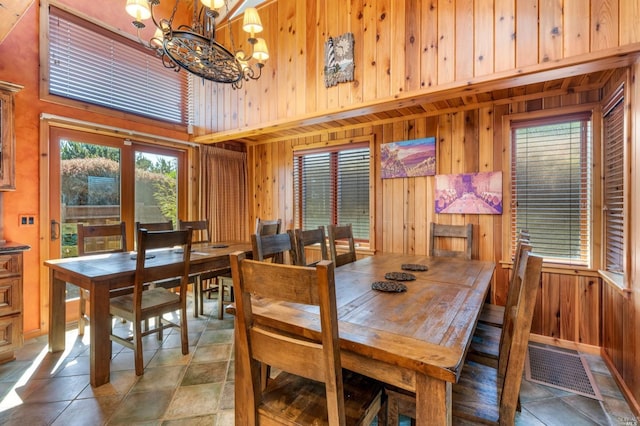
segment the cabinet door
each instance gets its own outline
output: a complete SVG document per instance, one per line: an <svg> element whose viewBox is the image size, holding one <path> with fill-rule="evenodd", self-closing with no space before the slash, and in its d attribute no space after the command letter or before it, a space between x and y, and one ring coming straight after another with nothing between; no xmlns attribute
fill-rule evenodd
<svg viewBox="0 0 640 426"><path fill-rule="evenodd" d="M7 83L0 82L0 190L15 190L15 144L14 121L14 94L22 87Z"/></svg>

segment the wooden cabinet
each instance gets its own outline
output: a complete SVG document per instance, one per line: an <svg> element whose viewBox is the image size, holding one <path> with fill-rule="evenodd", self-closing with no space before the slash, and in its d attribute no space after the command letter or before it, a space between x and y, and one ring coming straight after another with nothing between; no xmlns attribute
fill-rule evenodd
<svg viewBox="0 0 640 426"><path fill-rule="evenodd" d="M0 81L0 190L15 190L15 140L14 117L14 95L23 87L17 85Z"/></svg>
<svg viewBox="0 0 640 426"><path fill-rule="evenodd" d="M23 306L23 251L5 252L0 251L0 364L15 359L15 351L21 347L23 342L22 326L23 322L22 314Z"/></svg>

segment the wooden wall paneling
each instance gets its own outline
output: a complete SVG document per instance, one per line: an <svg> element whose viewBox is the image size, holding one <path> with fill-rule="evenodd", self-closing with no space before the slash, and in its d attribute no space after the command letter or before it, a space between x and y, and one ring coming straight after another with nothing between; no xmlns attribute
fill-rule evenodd
<svg viewBox="0 0 640 426"><path fill-rule="evenodd" d="M478 148L477 152L478 162L476 170L479 172L492 172L497 170L493 167L494 153L494 145L493 134L494 130L492 109L489 107L479 109L478 114L477 128ZM476 241L477 258L494 260L494 215L488 215L484 214L478 216L477 236ZM495 279L492 283L491 293L495 293Z"/></svg>
<svg viewBox="0 0 640 426"><path fill-rule="evenodd" d="M543 335L556 338L560 338L560 316L561 312L560 303L560 276L557 274L547 272L542 274L542 290L540 294L542 301L542 310L541 312L543 324Z"/></svg>
<svg viewBox="0 0 640 426"><path fill-rule="evenodd" d="M324 39L325 43L329 37L338 37L344 30L341 17L344 12L344 2L340 0L325 0L328 20L327 18L325 21L326 34ZM338 85L326 88L327 94L327 109L332 110L338 108L340 105L340 96L339 89L340 83Z"/></svg>
<svg viewBox="0 0 640 426"><path fill-rule="evenodd" d="M463 173L474 173L479 171L479 156L480 152L479 133L479 109L471 109L463 112L463 129L464 135L462 141L462 146L464 158L463 163ZM467 214L464 218L465 224L471 223L473 226L473 231L474 245L472 253L473 258L479 258L479 238L480 234L479 223L480 217L484 215ZM462 241L459 249L464 249Z"/></svg>
<svg viewBox="0 0 640 426"><path fill-rule="evenodd" d="M515 0L494 0L494 11L495 15L494 22L495 27L494 32L494 55L493 59L494 65L494 72L504 71L515 67L515 54L516 50L515 45L515 34L516 30L515 25Z"/></svg>
<svg viewBox="0 0 640 426"><path fill-rule="evenodd" d="M538 56L540 61L545 62L561 59L563 50L563 27L562 2L555 0L540 0L539 5L539 52Z"/></svg>
<svg viewBox="0 0 640 426"><path fill-rule="evenodd" d="M319 35L317 23L318 23L318 6L313 4L313 7L306 7L304 15L306 19L305 25L299 33L305 36L305 45L303 58L306 67L304 70L304 82L298 84L297 90L305 92L305 113L311 113L317 110L318 92L321 87L321 82L322 77L321 68L323 65L323 48L322 39Z"/></svg>
<svg viewBox="0 0 640 426"><path fill-rule="evenodd" d="M558 321L559 327L559 331L558 338L571 341L576 341L578 325L576 319L576 311L578 307L579 299L579 294L577 290L578 280L576 276L562 274L558 276L559 290L559 299L558 303L559 309Z"/></svg>
<svg viewBox="0 0 640 426"><path fill-rule="evenodd" d="M328 90L325 86L324 80L325 52L325 44L331 34L329 34L327 27L327 17L332 15L328 15L329 10L325 1L316 1L316 17L317 23L315 29L316 33L318 53L317 55L318 61L316 74L317 73L318 77L316 85L317 89L317 104L314 111L321 111L328 108Z"/></svg>
<svg viewBox="0 0 640 426"><path fill-rule="evenodd" d="M455 56L455 70L454 79L459 80L471 78L475 75L474 70L474 15L473 0L458 0L454 2L455 14L455 26L448 29L449 33L454 35L455 39ZM455 27L455 33L451 30Z"/></svg>
<svg viewBox="0 0 640 426"><path fill-rule="evenodd" d="M437 174L449 174L454 173L452 167L453 131L453 118L454 114L445 114L440 116L439 115L438 130L438 136L436 150L436 154L437 158L436 162ZM434 214L434 222L446 224L451 224L451 215L447 214Z"/></svg>
<svg viewBox="0 0 640 426"><path fill-rule="evenodd" d="M497 261L511 261L511 255L510 250L506 244L510 236L510 228L509 223L505 220L503 224L503 218L509 218L511 214L511 207L508 201L511 200L510 189L510 169L504 165L511 164L510 155L511 155L510 136L509 131L503 122L504 117L510 113L510 105L497 105L493 110L493 170L503 170L503 214L494 218L494 259ZM496 298L496 294L506 294L509 284L508 273L506 281L502 279L506 274L496 273L493 285L497 293L492 295L493 303L500 303ZM498 263L496 268L498 273L503 269L502 265ZM506 238L504 242L502 238Z"/></svg>
<svg viewBox="0 0 640 426"><path fill-rule="evenodd" d="M494 33L495 27L494 20L495 12L493 2L474 2L474 30L473 34L474 44L474 76L480 76L490 74L494 72L494 42L495 38Z"/></svg>
<svg viewBox="0 0 640 426"><path fill-rule="evenodd" d="M420 88L427 88L437 84L438 80L438 30L438 7L437 2L431 2L428 6L419 2L422 5L420 17L420 47L421 51L419 64L420 66ZM416 59L415 65L419 65Z"/></svg>
<svg viewBox="0 0 640 426"><path fill-rule="evenodd" d="M349 91L349 96L351 104L358 104L363 102L363 70L366 66L365 61L364 36L364 0L351 0L350 29L354 36L354 81L347 86Z"/></svg>
<svg viewBox="0 0 640 426"><path fill-rule="evenodd" d="M521 67L538 63L538 56L533 53L538 52L538 37L530 36L538 33L538 0L516 0L516 33L515 37L516 43L516 67Z"/></svg>
<svg viewBox="0 0 640 426"><path fill-rule="evenodd" d="M391 39L390 52L390 95L396 95L402 93L406 90L406 84L407 72L406 61L410 53L405 51L407 44L408 30L406 27L405 9L406 1L399 0L391 1L390 8L390 25L388 37Z"/></svg>
<svg viewBox="0 0 640 426"><path fill-rule="evenodd" d="M563 48L562 57L568 57L588 53L590 40L589 38L590 20L590 0L575 0L563 2L563 26L564 30L562 35L563 39Z"/></svg>
<svg viewBox="0 0 640 426"><path fill-rule="evenodd" d="M396 179L381 179L382 187L382 225L382 244L380 247L383 252L392 252L393 250L393 197L393 181ZM385 124L381 126L382 128L382 143L393 142L393 124Z"/></svg>
<svg viewBox="0 0 640 426"><path fill-rule="evenodd" d="M395 253L402 253L406 246L405 236L406 222L405 224L406 216L405 211L407 208L406 200L407 192L407 180L411 178L395 178L391 180L391 191L389 199L392 206L392 214L391 231L392 237L391 244L391 251ZM392 141L394 142L407 140L407 129L406 122L395 122L392 126Z"/></svg>
<svg viewBox="0 0 640 426"><path fill-rule="evenodd" d="M413 244L414 254L423 255L428 253L427 232L428 222L424 221L427 213L432 207L428 202L429 198L427 195L427 176L414 177L414 189L415 201L413 207L414 211L413 216L413 228L414 240ZM415 122L413 137L417 139L427 137L427 118L417 118Z"/></svg>
<svg viewBox="0 0 640 426"><path fill-rule="evenodd" d="M274 197L278 202L277 208L279 213L278 216L282 218L284 229L294 229L292 208L293 196L292 189L293 191L292 158L292 151L288 149L289 144L285 141L277 142L277 182L275 182L274 188L277 189L278 196Z"/></svg>
<svg viewBox="0 0 640 426"><path fill-rule="evenodd" d="M384 98L389 96L391 92L391 82L390 78L391 68L391 50L395 47L391 45L391 31L392 29L390 16L391 10L391 0L376 0L376 40L373 47L376 51L376 72L377 70L376 79L377 84L376 91L376 98Z"/></svg>
<svg viewBox="0 0 640 426"><path fill-rule="evenodd" d="M358 83L362 88L362 97L364 102L376 99L377 95L377 69L378 69L376 44L377 34L377 4L375 0L365 1L363 8L363 36L362 40L363 60L361 71L362 80Z"/></svg>
<svg viewBox="0 0 640 426"><path fill-rule="evenodd" d="M335 20L333 19L337 25L337 31L335 35L338 36L351 31L351 14L353 13L351 9L352 5L351 1L338 0L338 1L335 7L340 12L335 15ZM351 98L352 86L356 83L352 82L346 82L337 84L338 96L337 105L341 108L346 106L350 106L353 102Z"/></svg>
<svg viewBox="0 0 640 426"><path fill-rule="evenodd" d="M278 66L281 62L281 57L285 55L279 43L280 27L279 16L280 2L278 1L268 5L265 9L259 10L265 10L268 26L265 32L265 39L270 45L276 48L269 51L270 57L263 71L263 75L257 82L252 89L255 90L255 99L257 110L258 123L270 122L283 117L282 113L278 109L279 104L277 98L288 95L283 88L287 86L279 86L278 74L281 72Z"/></svg>
<svg viewBox="0 0 640 426"><path fill-rule="evenodd" d="M405 12L404 17L405 18L404 27L405 38L404 43L405 48L404 61L404 71L405 75L404 82L404 90L409 91L419 90L421 78L420 72L421 54L421 34L422 2L417 2L409 0L405 0L405 4L404 8Z"/></svg>
<svg viewBox="0 0 640 426"><path fill-rule="evenodd" d="M371 188L370 195L374 197L373 204L373 211L369 213L373 218L370 228L373 232L374 240L370 242L373 252L384 251L384 241L385 227L384 220L385 206L383 194L384 186L381 176L380 155L380 146L384 141L383 125L375 125L371 128L371 132L373 139L373 144L372 148L373 156L372 167L374 168L373 175L373 180L374 186Z"/></svg>
<svg viewBox="0 0 640 426"><path fill-rule="evenodd" d="M455 80L455 61L456 55L455 34L450 30L455 27L455 2L451 1L444 2L438 2L438 15L437 62L437 85L444 84Z"/></svg>
<svg viewBox="0 0 640 426"><path fill-rule="evenodd" d="M623 332L624 340L622 353L623 365L622 375L625 379L625 386L633 391L633 395L639 395L640 387L640 379L637 374L639 366L637 353L638 337L637 319L638 299L637 294L629 295L623 299ZM636 397L635 404L636 414L640 413L640 405Z"/></svg>
<svg viewBox="0 0 640 426"><path fill-rule="evenodd" d="M278 56L277 65L277 84L278 90L277 103L277 117L286 117L295 116L296 112L296 91L295 83L297 79L295 62L297 58L296 51L296 40L295 36L296 14L298 12L304 15L304 10L298 11L296 7L296 1L286 1L282 2L278 2L278 40L277 44L279 48L282 47Z"/></svg>
<svg viewBox="0 0 640 426"><path fill-rule="evenodd" d="M306 78L307 64L306 60L308 56L306 49L306 41L309 36L308 33L313 32L313 27L310 32L307 26L307 15L309 12L306 7L306 0L297 0L296 5L295 25L292 36L295 40L296 47L294 60L295 68L295 76L293 84L293 92L296 98L295 103L295 111L296 115L302 115L306 113L307 106L306 99L307 91L315 92L315 87L309 86L310 90L307 89L308 82Z"/></svg>
<svg viewBox="0 0 640 426"><path fill-rule="evenodd" d="M634 1L623 1L619 3L619 44L628 44L640 42L640 27L637 22L640 22L640 2Z"/></svg>
<svg viewBox="0 0 640 426"><path fill-rule="evenodd" d="M407 179L406 186L407 198L406 196L405 221L405 252L408 253L415 254L416 244L416 219L421 216L422 212L417 210L417 200L419 196L416 192L418 187L416 180L421 178L419 177L412 177ZM408 123L407 136L407 140L415 140L417 136L416 120L409 120Z"/></svg>
<svg viewBox="0 0 640 426"><path fill-rule="evenodd" d="M618 23L619 9L617 0L591 0L591 52L616 46L618 45Z"/></svg>
<svg viewBox="0 0 640 426"><path fill-rule="evenodd" d="M602 284L600 279L595 277L577 277L578 281L579 299L577 306L578 311L576 318L578 329L577 342L597 346L601 345L600 333L601 315L601 292Z"/></svg>

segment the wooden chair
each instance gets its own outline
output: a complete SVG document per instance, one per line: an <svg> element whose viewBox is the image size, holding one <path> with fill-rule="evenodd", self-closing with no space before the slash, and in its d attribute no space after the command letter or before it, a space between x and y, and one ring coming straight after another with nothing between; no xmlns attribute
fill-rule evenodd
<svg viewBox="0 0 640 426"><path fill-rule="evenodd" d="M149 232L140 228L137 237L137 249L136 268L133 293L112 298L110 302L110 315L120 317L131 321L133 328L133 335L129 337L121 337L111 333L110 339L134 350L136 375L143 375L143 356L142 337L154 333L158 333L158 338L162 340L162 332L164 328L173 327L179 327L181 331L182 355L189 353L186 306L186 295L189 276L190 256L192 233L191 229L175 231L155 231ZM176 262L168 264L154 265L153 259L146 259L147 250L164 248L173 249L177 246L182 246L182 255L177 257ZM166 289L157 287L145 287L146 283L169 279L180 279L179 291L171 292ZM151 318L160 318L153 329L142 331L141 322ZM180 324L167 320L162 315L179 310Z"/></svg>
<svg viewBox="0 0 640 426"><path fill-rule="evenodd" d="M513 308L518 302L518 298L520 294L521 280L519 274L523 265L523 261L528 253L532 252L532 246L523 241L520 241L517 248L518 256L514 261L514 267L506 304L503 310L503 317L499 326L494 325L483 322L478 322L468 352L468 358L481 363L497 368L499 361L499 355L501 343L504 337L503 329L505 324L508 329L513 320ZM483 312L486 308L487 307L483 307Z"/></svg>
<svg viewBox="0 0 640 426"><path fill-rule="evenodd" d="M355 244L351 224L345 225L329 225L328 228L329 243L331 258L337 267L356 261L356 257ZM344 249L346 246L346 252Z"/></svg>
<svg viewBox="0 0 640 426"><path fill-rule="evenodd" d="M244 253L233 253L231 257L231 265L236 291L236 329L238 346L237 351L246 355L249 365L235 368L249 368L247 376L252 381L251 394L246 397L252 400L247 406L254 406L254 412L246 414L255 418L255 424L310 425L369 425L378 413L382 404L382 388L381 383L341 368L333 262L322 261L315 267L290 266L244 259ZM253 317L252 298L270 299L276 303L285 302L315 306L319 311L319 332L317 336L295 336L285 330L278 329L276 324L271 322L267 327ZM262 363L274 366L281 372L264 387L260 380Z"/></svg>
<svg viewBox="0 0 640 426"><path fill-rule="evenodd" d="M223 307L225 292L227 289L229 296L229 300L234 301L233 288L233 279L229 276L220 276L218 279L219 286L218 307L218 319L223 319L224 313ZM257 218L256 221L255 233L264 236L278 234L280 233L282 221L279 219L268 220Z"/></svg>
<svg viewBox="0 0 640 426"><path fill-rule="evenodd" d="M318 244L320 251L321 260L329 260L328 252L327 250L325 228L320 225L317 229L305 230L297 229L294 231L295 241L295 253L294 264L300 266L313 266L318 262L307 262L305 247Z"/></svg>
<svg viewBox="0 0 640 426"><path fill-rule="evenodd" d="M222 268L218 269L190 275L190 281L193 285L194 305L194 317L198 317L199 314L204 314L204 294L208 295L215 291L219 291L219 285L217 281L218 277L230 274L230 268ZM209 220L184 221L179 219L179 229L184 230L190 227L193 231L194 239L191 244L210 244L211 242L209 231ZM219 294L219 299L222 297Z"/></svg>
<svg viewBox="0 0 640 426"><path fill-rule="evenodd" d="M496 327L502 327L504 322L505 310L505 306L514 306L514 300L517 296L518 290L513 283L516 276L515 270L517 271L523 244L528 245L530 244L528 231L523 230L518 234L514 258L512 271L509 287L507 293L507 299L504 306L489 303L485 303L479 318L479 323L487 324ZM530 246L528 250L532 250Z"/></svg>
<svg viewBox="0 0 640 426"><path fill-rule="evenodd" d="M542 258L524 251L522 259L522 265L517 272L521 283L517 304L513 308L513 325L506 334L500 349L501 368L498 369L472 361L466 361L459 380L452 388L452 406L453 416L474 424L476 423L502 425L513 425L518 401L530 331L542 269ZM394 389L387 391L388 416L389 424L398 424L398 418L394 417L400 407L405 410L402 414L415 418L415 397L405 392Z"/></svg>
<svg viewBox="0 0 640 426"><path fill-rule="evenodd" d="M430 226L429 255L440 257L454 257L468 259L472 259L473 241L473 229L472 224L462 225L451 225L437 224L432 222ZM452 250L439 244L440 239L452 239L450 238L465 239L465 249L460 251Z"/></svg>
<svg viewBox="0 0 640 426"><path fill-rule="evenodd" d="M253 258L258 261L264 261L269 260L273 263L281 264L285 263L285 254L289 254L290 259L294 259L295 255L294 251L295 243L293 232L290 231L286 233L267 235L253 234L251 238Z"/></svg>
<svg viewBox="0 0 640 426"><path fill-rule="evenodd" d="M127 251L126 232L126 225L124 221L117 224L91 225L77 224L77 236L78 256L82 256L103 253L108 253L123 252ZM78 335L84 335L85 328L89 321L86 306L89 295L89 291L79 287L79 308Z"/></svg>

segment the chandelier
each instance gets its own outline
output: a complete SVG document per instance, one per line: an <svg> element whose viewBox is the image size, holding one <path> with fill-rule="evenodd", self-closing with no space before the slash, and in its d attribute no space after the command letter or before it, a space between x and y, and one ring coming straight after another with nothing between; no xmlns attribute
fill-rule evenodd
<svg viewBox="0 0 640 426"><path fill-rule="evenodd" d="M215 82L231 84L234 89L242 88L243 81L259 79L265 62L269 57L265 39L254 36L263 30L261 21L256 9L252 7L247 8L244 13L242 29L249 34L248 42L252 49L249 53L235 49L229 23L231 49L227 48L215 40L216 19L219 15L219 10L224 6L228 10L227 0L194 0L192 26L184 25L174 26L174 19L180 0L176 0L170 17L158 19L153 9L160 4L160 0L127 0L125 11L135 19L132 23L137 29L140 39L140 30L146 26L142 21L151 18L156 28L155 34L148 43L141 40L142 44L156 52L165 67L178 71L182 68L193 74Z"/></svg>

